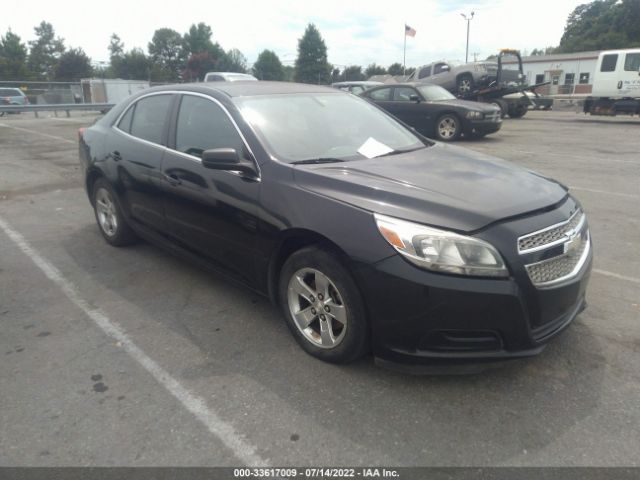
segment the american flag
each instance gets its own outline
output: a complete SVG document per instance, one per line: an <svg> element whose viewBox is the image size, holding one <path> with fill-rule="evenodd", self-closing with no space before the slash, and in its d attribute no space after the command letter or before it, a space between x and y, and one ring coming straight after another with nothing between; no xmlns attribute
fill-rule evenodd
<svg viewBox="0 0 640 480"><path fill-rule="evenodd" d="M413 28L405 24L405 36L415 37L416 33L416 30Z"/></svg>

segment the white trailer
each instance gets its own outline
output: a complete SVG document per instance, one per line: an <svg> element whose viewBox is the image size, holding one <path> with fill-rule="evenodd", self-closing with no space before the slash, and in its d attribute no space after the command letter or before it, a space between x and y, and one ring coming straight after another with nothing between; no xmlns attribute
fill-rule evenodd
<svg viewBox="0 0 640 480"><path fill-rule="evenodd" d="M110 103L117 104L131 95L141 90L151 87L148 81L113 79L100 79L92 78L90 79L82 79L81 81L84 103Z"/></svg>
<svg viewBox="0 0 640 480"><path fill-rule="evenodd" d="M592 94L584 102L584 112L594 115L605 115L614 116L619 114L632 115L636 114L640 115L640 48L632 49L603 51L599 55L594 76Z"/></svg>

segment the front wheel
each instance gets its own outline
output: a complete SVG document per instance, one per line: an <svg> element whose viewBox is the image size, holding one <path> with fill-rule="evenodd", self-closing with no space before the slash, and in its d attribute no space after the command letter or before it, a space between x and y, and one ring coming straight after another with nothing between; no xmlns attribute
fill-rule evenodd
<svg viewBox="0 0 640 480"><path fill-rule="evenodd" d="M437 138L442 141L455 141L460 137L461 131L461 124L459 118L453 114L446 114L440 117L439 117L436 123L435 133Z"/></svg>
<svg viewBox="0 0 640 480"><path fill-rule="evenodd" d="M309 354L324 361L341 364L351 362L364 355L368 349L368 329L363 301L351 274L343 267L337 256L328 249L317 246L303 248L291 255L282 268L279 281L279 301L288 326L300 346Z"/></svg>
<svg viewBox="0 0 640 480"><path fill-rule="evenodd" d="M509 117L514 119L521 118L527 113L527 108L525 105L519 104L509 108Z"/></svg>

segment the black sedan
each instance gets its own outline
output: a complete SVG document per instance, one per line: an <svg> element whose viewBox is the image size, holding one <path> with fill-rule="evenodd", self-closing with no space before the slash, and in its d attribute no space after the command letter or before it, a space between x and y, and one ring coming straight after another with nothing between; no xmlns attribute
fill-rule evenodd
<svg viewBox="0 0 640 480"><path fill-rule="evenodd" d="M407 83L381 86L372 88L359 95L370 100L415 129L423 135L443 141L455 141L462 135L479 138L498 131L501 127L502 121L499 108L494 105L457 99L449 92L440 86L420 83Z"/></svg>
<svg viewBox="0 0 640 480"><path fill-rule="evenodd" d="M379 361L405 365L443 360L502 359L536 354L582 310L592 257L587 219L579 204L561 184L491 157L425 139L368 101L328 87L272 82L215 83L157 87L137 94L115 108L89 128L80 131L80 159L86 187L101 234L110 245L123 246L144 238L269 297L280 309L294 337L310 355L335 363L351 361L371 351Z"/></svg>

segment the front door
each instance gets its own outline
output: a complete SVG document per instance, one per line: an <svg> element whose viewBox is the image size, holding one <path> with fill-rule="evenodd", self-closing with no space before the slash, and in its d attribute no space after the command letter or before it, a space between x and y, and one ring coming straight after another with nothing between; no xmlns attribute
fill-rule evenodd
<svg viewBox="0 0 640 480"><path fill-rule="evenodd" d="M233 172L204 168L200 159L203 151L216 148L234 148L243 158L252 158L235 126L222 106L208 97L184 93L181 99L174 129L174 140L165 154L162 164L162 173L164 180L165 213L168 231L184 245L205 257L217 267L251 285L255 284L255 248L258 224L256 214L260 185L258 180L241 176Z"/></svg>

